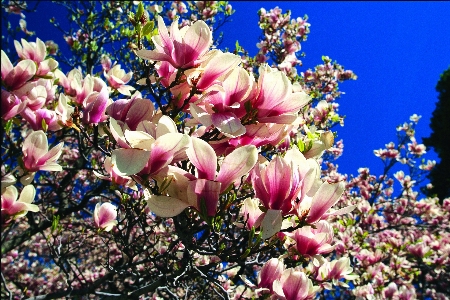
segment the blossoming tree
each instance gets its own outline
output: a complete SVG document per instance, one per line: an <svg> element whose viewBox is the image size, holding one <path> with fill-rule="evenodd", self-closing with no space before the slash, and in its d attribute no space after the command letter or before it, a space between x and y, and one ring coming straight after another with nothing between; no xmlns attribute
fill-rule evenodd
<svg viewBox="0 0 450 300"><path fill-rule="evenodd" d="M263 34L257 55L252 57L238 45L233 52L219 50L219 28L233 11L227 2L111 2L101 3L81 2L78 7L64 2L74 26L64 37L74 54L73 58L52 57L56 44L33 38L22 21L22 30L28 38L13 41L18 59L9 51L2 50L2 194L1 198L2 254L2 296L13 298L36 296L47 299L71 297L179 299L249 299L253 298L300 299L344 295L355 297L410 299L420 294L442 299L448 280L448 219L450 200L441 206L430 198L419 201L413 189L417 169L427 171L434 163L416 165L415 160L425 154L425 148L415 141L412 124L405 124L399 131L405 133L398 146L391 144L375 153L386 162L386 172L378 179L363 168L355 179L339 174L332 161L342 153L343 142L334 140L333 128L343 120L338 113L338 83L357 76L325 56L322 65L297 72L301 64L299 50L309 31L308 18L291 19L290 12L283 13L279 8L258 11ZM388 174L397 162L409 165L411 175L398 171L394 176L402 185L399 197L393 197L394 182ZM12 2L6 6L7 12L20 14L25 4ZM72 67L67 71L62 69L57 59ZM62 30L56 20L51 21Z"/></svg>

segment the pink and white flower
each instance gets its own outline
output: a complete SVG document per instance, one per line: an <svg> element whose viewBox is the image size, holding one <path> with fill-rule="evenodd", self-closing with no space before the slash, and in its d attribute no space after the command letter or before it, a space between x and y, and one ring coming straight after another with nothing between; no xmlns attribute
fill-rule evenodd
<svg viewBox="0 0 450 300"><path fill-rule="evenodd" d="M173 67L185 69L191 68L200 63L204 55L209 49L212 43L212 33L206 22L199 20L190 26L186 26L181 29L178 28L178 22L174 21L170 28L170 34L167 29L161 16L158 16L158 35L154 36L152 40L155 46L155 50L139 50L135 53L140 57L148 60L157 61L168 61Z"/></svg>
<svg viewBox="0 0 450 300"><path fill-rule="evenodd" d="M1 216L3 220L8 217L12 216L19 217L24 216L28 211L37 212L39 211L39 207L35 204L31 204L35 197L36 192L34 186L30 185L26 185L23 189L18 200L18 192L16 186L8 186L2 191L1 200Z"/></svg>
<svg viewBox="0 0 450 300"><path fill-rule="evenodd" d="M135 88L126 84L131 80L133 73L132 71L131 71L127 73L122 69L120 64L116 64L110 69L106 71L105 69L104 74L104 75L109 84L112 88L117 90L120 93L127 96L131 96L130 90L131 91L135 89Z"/></svg>
<svg viewBox="0 0 450 300"><path fill-rule="evenodd" d="M281 277L273 282L273 291L276 296L280 299L285 300L307 300L314 299L319 288L318 286L314 286L311 280L307 277L305 273L289 268L282 273Z"/></svg>
<svg viewBox="0 0 450 300"><path fill-rule="evenodd" d="M110 203L102 203L104 204L97 203L94 212L93 217L94 215L94 222L96 226L97 227L105 231L110 231L113 227L117 225L118 221L116 220L117 216L117 207Z"/></svg>
<svg viewBox="0 0 450 300"><path fill-rule="evenodd" d="M62 167L58 164L56 162L61 154L64 143L62 142L57 145L50 150L48 148L48 142L47 138L45 134L42 130L31 132L25 140L23 144L22 150L23 154L23 161L25 169L30 172L43 171L62 171Z"/></svg>

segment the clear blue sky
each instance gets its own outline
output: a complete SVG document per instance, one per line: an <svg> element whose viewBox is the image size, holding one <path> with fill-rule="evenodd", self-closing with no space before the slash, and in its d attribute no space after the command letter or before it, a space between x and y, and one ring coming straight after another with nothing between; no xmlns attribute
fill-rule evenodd
<svg viewBox="0 0 450 300"><path fill-rule="evenodd" d="M355 174L358 168L365 166L378 173L382 172L382 164L373 154L373 150L381 148L390 141L396 141L396 126L408 120L410 115L415 113L422 116L416 134L419 142L430 134L429 123L437 98L435 87L441 73L450 66L450 2L284 2L271 1L263 2L246 2L229 1L237 12L232 16L233 22L226 26L224 45L232 48L236 39L252 54L256 53L257 37L261 32L257 25L258 16L256 13L262 6L267 10L276 6L282 8L284 13L289 8L293 17L308 15L311 26L308 40L302 44L302 51L306 52L306 56L303 60L303 69L312 68L321 62L321 56L326 55L358 74L358 80L346 82L339 87L346 93L339 101L341 114L347 115L344 127L338 128L338 137L344 140L344 154L337 162L342 173ZM436 155L430 151L430 158L437 159Z"/></svg>
<svg viewBox="0 0 450 300"><path fill-rule="evenodd" d="M450 66L450 2L280 2L274 1L244 2L230 1L236 11L232 17L233 21L221 28L225 34L222 46L233 49L236 40L253 55L257 52L256 43L261 31L257 24L258 18L257 11L262 7L268 9L278 6L285 11L290 8L293 17L308 15L311 32L306 42L302 43L302 51L306 52L301 71L321 63L321 56L326 55L358 74L358 80L346 82L340 86L345 93L339 101L341 114L346 115L345 126L338 128L338 139L344 139L344 154L337 162L341 173L355 174L359 167L367 167L379 174L382 169L382 164L373 154L373 150L381 148L387 143L395 140L395 127L408 120L409 116L415 113L423 116L417 130L418 141L430 134L429 121L437 100L437 93L435 87L441 73ZM43 40L53 39L64 51L65 43L60 33L47 21L54 16L62 23L66 17L65 10L54 10L59 7L47 2L41 2L38 14L26 14L29 27ZM436 155L432 152L429 158L436 159Z"/></svg>

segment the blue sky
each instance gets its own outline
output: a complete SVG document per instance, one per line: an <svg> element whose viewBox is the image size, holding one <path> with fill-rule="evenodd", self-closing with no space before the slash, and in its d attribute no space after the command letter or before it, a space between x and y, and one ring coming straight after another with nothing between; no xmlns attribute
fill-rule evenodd
<svg viewBox="0 0 450 300"><path fill-rule="evenodd" d="M311 26L308 40L302 44L302 51L306 53L300 72L321 63L321 56L326 55L358 74L358 80L346 82L339 87L345 93L340 100L340 113L346 115L345 126L338 128L338 139L343 138L345 146L344 154L337 162L340 172L354 175L359 167L368 167L378 175L382 172L382 164L373 154L373 150L381 148L390 141L395 141L395 127L408 120L411 114L423 115L416 133L419 142L430 134L429 123L437 98L435 87L441 73L450 66L450 2L270 2L230 1L236 11L232 18L233 22L227 24L221 28L224 32L224 40L221 46L233 49L236 40L253 55L257 53L256 42L261 32L257 25L258 18L257 11L262 7L268 9L278 6L285 11L290 8L293 17L308 15ZM41 2L38 14L28 14L26 19L30 27L43 41L53 39L64 51L65 43L60 33L47 21L53 16L62 23L66 17L65 11L47 2ZM428 158L437 159L436 155L430 150Z"/></svg>
<svg viewBox="0 0 450 300"><path fill-rule="evenodd" d="M257 24L258 16L256 12L262 7L268 10L276 6L282 8L284 12L290 8L292 18L307 14L311 25L308 40L302 44L302 49L306 54L301 71L321 63L321 56L326 55L358 74L358 80L345 82L339 88L346 93L340 100L340 113L346 115L345 126L338 128L338 139L344 139L344 154L337 162L340 172L354 175L359 167L368 167L379 175L382 170L382 163L373 154L373 150L381 148L390 141L396 141L396 126L409 120L409 116L415 113L422 116L416 131L418 141L430 135L429 122L438 97L435 87L441 73L450 66L450 2L278 2L274 1L262 2L245 2L229 1L237 12L232 16L233 22L226 26L224 46L233 47L235 39L253 55L257 50L255 45L260 32ZM433 151L429 151L429 159L438 159Z"/></svg>

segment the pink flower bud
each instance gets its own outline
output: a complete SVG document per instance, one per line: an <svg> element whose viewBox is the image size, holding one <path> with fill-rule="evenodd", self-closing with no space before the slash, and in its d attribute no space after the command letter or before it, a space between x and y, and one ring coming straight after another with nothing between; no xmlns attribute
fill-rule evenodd
<svg viewBox="0 0 450 300"><path fill-rule="evenodd" d="M116 219L117 218L117 214L116 207L110 203L102 203L104 204L97 203L94 212L94 222L97 227L103 230L108 232L109 231L118 223Z"/></svg>

